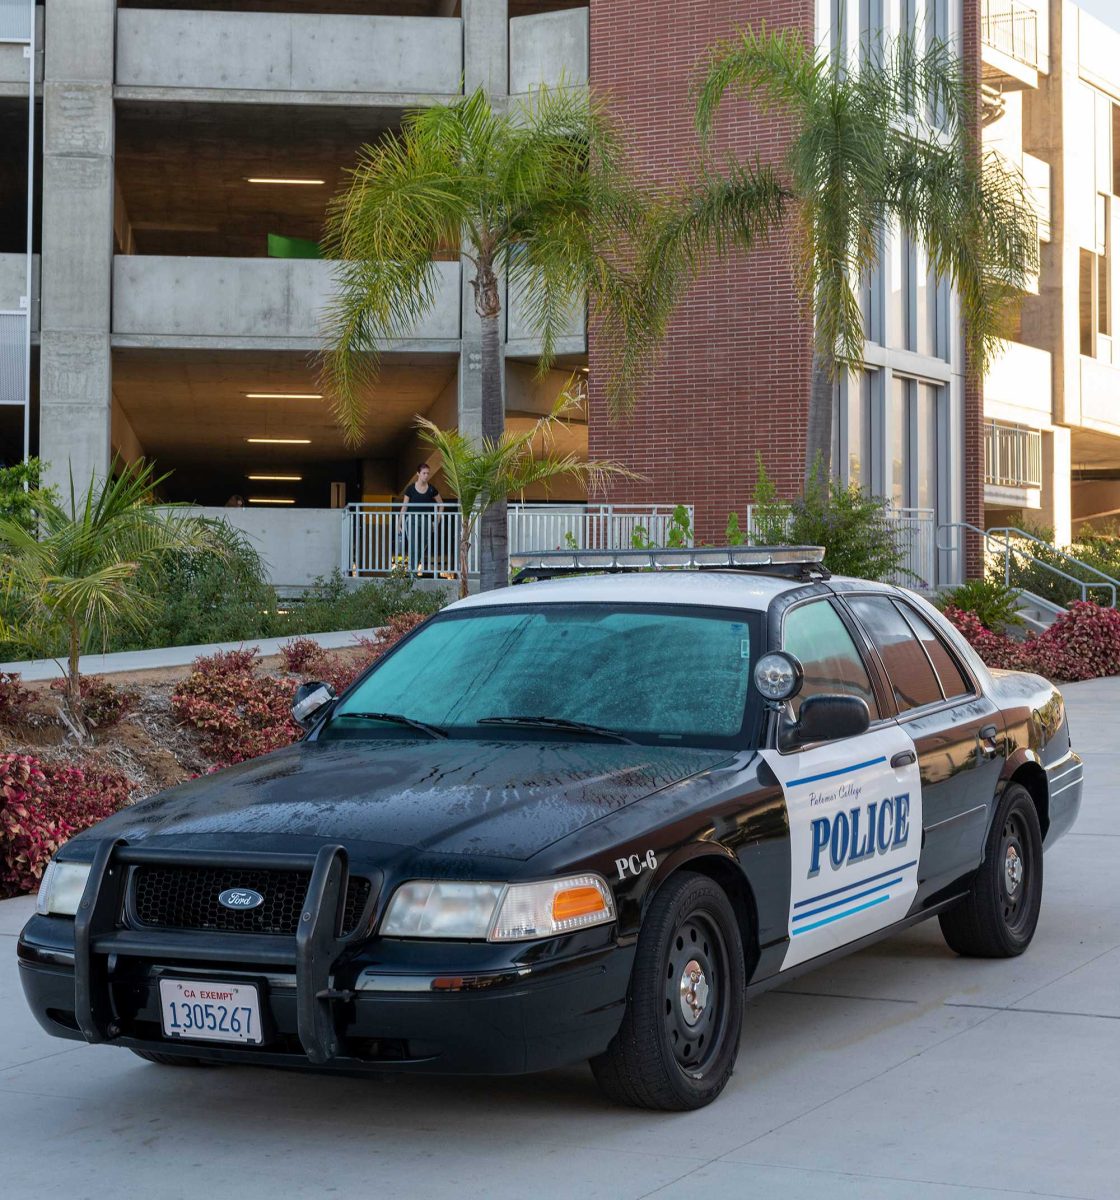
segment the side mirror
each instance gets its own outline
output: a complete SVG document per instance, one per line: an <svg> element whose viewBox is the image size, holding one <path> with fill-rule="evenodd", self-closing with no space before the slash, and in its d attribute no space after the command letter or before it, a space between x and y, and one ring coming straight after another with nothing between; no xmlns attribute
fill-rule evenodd
<svg viewBox="0 0 1120 1200"><path fill-rule="evenodd" d="M336 697L334 690L327 684L315 680L301 684L296 690L291 707L292 719L305 730L309 730L315 723L325 706L332 702Z"/></svg>
<svg viewBox="0 0 1120 1200"><path fill-rule="evenodd" d="M869 709L865 701L856 696L835 694L825 694L808 697L803 701L794 733L797 742L803 744L843 739L866 732L870 723Z"/></svg>

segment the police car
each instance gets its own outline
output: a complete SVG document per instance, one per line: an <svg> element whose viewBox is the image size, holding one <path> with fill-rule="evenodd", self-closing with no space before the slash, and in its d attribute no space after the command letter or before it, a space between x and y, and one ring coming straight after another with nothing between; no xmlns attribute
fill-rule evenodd
<svg viewBox="0 0 1120 1200"><path fill-rule="evenodd" d="M1017 956L1031 943L1043 892L1043 851L1075 821L1083 777L1058 690L1037 675L989 671L937 610L907 590L827 575L818 547L540 555L520 561L522 584L454 603L396 646L339 697L315 683L299 690L294 711L309 732L300 744L169 790L127 809L67 843L49 869L18 946L23 989L38 1020L51 1035L119 1045L160 1064L237 1063L443 1073L524 1073L588 1060L600 1085L619 1102L656 1109L696 1109L719 1095L735 1065L746 998L934 915L950 947L963 956Z"/></svg>

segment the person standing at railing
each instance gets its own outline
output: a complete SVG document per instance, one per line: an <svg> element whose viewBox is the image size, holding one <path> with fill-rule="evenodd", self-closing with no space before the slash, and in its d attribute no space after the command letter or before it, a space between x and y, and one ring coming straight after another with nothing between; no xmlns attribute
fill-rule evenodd
<svg viewBox="0 0 1120 1200"><path fill-rule="evenodd" d="M427 568L433 574L438 566L433 560L433 550L435 527L442 514L444 502L435 485L430 482L430 466L423 462L418 465L415 479L405 488L398 523L398 540L407 552L410 570L421 573Z"/></svg>

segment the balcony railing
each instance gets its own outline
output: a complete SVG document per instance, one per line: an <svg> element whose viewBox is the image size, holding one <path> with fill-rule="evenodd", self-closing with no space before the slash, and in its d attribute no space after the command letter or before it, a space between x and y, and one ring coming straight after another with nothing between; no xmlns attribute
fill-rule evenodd
<svg viewBox="0 0 1120 1200"><path fill-rule="evenodd" d="M1014 0L983 0L981 11L981 37L983 42L1027 66L1037 69L1039 65L1037 28L1038 22L1037 13L1034 9Z"/></svg>
<svg viewBox="0 0 1120 1200"><path fill-rule="evenodd" d="M341 568L344 574L357 577L387 574L395 567L405 566L413 573L430 577L451 576L458 573L461 520L457 509L446 507L441 516L429 511L414 511L402 517L399 503L365 503L348 505L342 527ZM668 540L675 505L645 505L510 503L508 513L510 553L572 548L585 549L623 549L631 547L636 537L662 547ZM478 568L477 540L469 552L468 571L474 574Z"/></svg>
<svg viewBox="0 0 1120 1200"><path fill-rule="evenodd" d="M994 422L985 422L985 484L997 487L1026 488L1040 488L1042 483L1042 440L1040 431Z"/></svg>

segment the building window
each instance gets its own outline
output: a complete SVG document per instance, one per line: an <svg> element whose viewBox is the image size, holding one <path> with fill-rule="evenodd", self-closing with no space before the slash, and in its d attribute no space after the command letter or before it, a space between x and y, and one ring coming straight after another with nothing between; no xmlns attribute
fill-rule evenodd
<svg viewBox="0 0 1120 1200"><path fill-rule="evenodd" d="M938 456L938 434L941 387L896 374L892 379L891 398L888 415L888 496L895 507L937 510Z"/></svg>
<svg viewBox="0 0 1120 1200"><path fill-rule="evenodd" d="M1080 353L1085 356L1092 356L1094 337L1093 304L1094 278L1094 255L1089 251L1081 248L1079 260L1079 305Z"/></svg>

